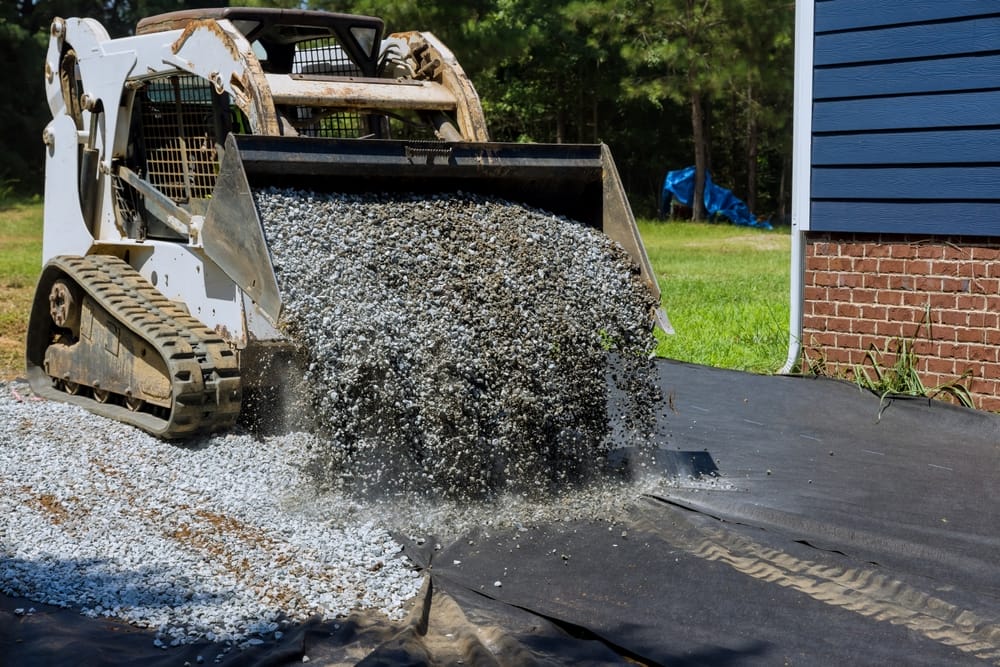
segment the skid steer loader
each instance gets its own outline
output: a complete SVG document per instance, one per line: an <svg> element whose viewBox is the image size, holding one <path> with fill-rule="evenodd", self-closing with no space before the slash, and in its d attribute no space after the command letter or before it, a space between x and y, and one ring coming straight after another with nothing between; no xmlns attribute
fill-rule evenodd
<svg viewBox="0 0 1000 667"><path fill-rule="evenodd" d="M490 143L477 93L451 52L429 32L407 32L384 36L381 19L324 12L224 7L176 12L140 20L135 36L111 39L99 23L87 18L54 19L45 64L46 91L53 118L42 136L47 150L42 271L31 311L26 347L27 372L34 391L44 397L71 402L167 439L226 429L239 417L244 390L271 385L267 360L293 352L279 325L282 300L253 196L255 188L284 185L330 191L462 191L498 195L558 213L603 231L629 252L658 303L659 291L607 146Z"/></svg>

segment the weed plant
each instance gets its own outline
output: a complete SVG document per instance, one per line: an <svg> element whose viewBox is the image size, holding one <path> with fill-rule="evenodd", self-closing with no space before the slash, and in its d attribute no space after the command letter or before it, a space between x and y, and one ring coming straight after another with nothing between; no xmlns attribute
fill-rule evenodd
<svg viewBox="0 0 1000 667"><path fill-rule="evenodd" d="M880 396L879 419L887 406L889 398L894 395L916 396L934 398L941 395L948 396L965 407L974 407L970 391L962 384L972 373L968 371L954 380L929 388L924 385L917 372L918 357L914 350L914 343L917 335L922 327L926 326L929 335L931 326L929 306L925 311L924 323L918 325L912 337L896 337L887 341L881 350L872 343L865 357L865 362L871 366L871 371L863 364L856 364L851 368L855 383L861 388L869 390ZM895 357L890 365L886 365L885 360L890 356Z"/></svg>

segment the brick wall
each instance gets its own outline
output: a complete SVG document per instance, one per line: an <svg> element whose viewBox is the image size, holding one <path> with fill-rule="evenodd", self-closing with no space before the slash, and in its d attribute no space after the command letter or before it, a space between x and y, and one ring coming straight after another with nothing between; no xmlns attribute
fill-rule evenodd
<svg viewBox="0 0 1000 667"><path fill-rule="evenodd" d="M866 356L873 343L880 351L897 337L912 339L921 379L928 388L954 380L967 371L972 375L965 382L978 408L1000 412L1000 239L961 237L933 237L840 233L811 233L806 240L802 344L809 360L824 359L829 372L850 377L853 364L867 363ZM882 358L883 366L891 365L895 359L892 354Z"/></svg>

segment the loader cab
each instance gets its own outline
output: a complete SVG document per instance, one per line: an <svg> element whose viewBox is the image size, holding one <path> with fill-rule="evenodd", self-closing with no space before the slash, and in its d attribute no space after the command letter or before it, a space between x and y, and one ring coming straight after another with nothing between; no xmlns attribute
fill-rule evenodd
<svg viewBox="0 0 1000 667"><path fill-rule="evenodd" d="M264 73L268 75L283 75L300 80L346 79L373 79L379 76L379 53L384 27L381 18L317 11L238 7L185 10L142 19L137 26L137 35L186 27L191 21L208 19L229 21L250 43ZM349 138L388 138L388 119L383 115L342 108L329 108L314 104L281 104L276 108L283 120L283 133L314 137Z"/></svg>

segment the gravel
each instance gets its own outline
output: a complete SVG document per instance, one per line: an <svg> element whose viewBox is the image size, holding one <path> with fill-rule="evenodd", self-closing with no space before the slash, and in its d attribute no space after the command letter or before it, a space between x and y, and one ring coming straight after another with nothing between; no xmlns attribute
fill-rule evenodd
<svg viewBox="0 0 1000 667"><path fill-rule="evenodd" d="M362 608L399 620L423 581L385 528L372 517L338 520L339 512L305 512L294 509L315 496L309 478L301 473L311 435L296 433L263 440L241 433L196 440L183 447L165 443L125 425L112 422L67 405L27 399L28 389L18 384L0 387L0 591L39 602L80 609L86 616L118 618L142 627L155 628L163 646L203 640L237 644L279 632L288 624L317 614L331 619Z"/></svg>
<svg viewBox="0 0 1000 667"><path fill-rule="evenodd" d="M650 436L657 397L653 380L650 300L623 251L595 231L544 212L479 196L342 196L272 190L256 193L285 301L284 328L310 353L294 420L311 428L270 428L268 436L236 428L230 433L173 445L68 405L34 400L24 383L0 384L0 592L156 629L158 647L208 640L236 646L278 638L288 625L316 615L334 619L359 609L399 620L418 591L423 578L402 555L393 534L417 540L454 538L473 528L486 532L579 518L605 520L611 525L629 499L664 482L656 474L631 482L603 474L607 451L623 445L641 454L654 446Z"/></svg>
<svg viewBox="0 0 1000 667"><path fill-rule="evenodd" d="M515 203L470 194L412 195L405 194L351 195L269 189L255 193L283 298L284 330L309 353L306 402L324 439L314 458L313 473L324 485L372 495L418 492L449 498L488 498L504 492L544 495L594 478L612 446L648 447L656 392L650 355L653 348L651 298L626 254L604 235L576 222Z"/></svg>

